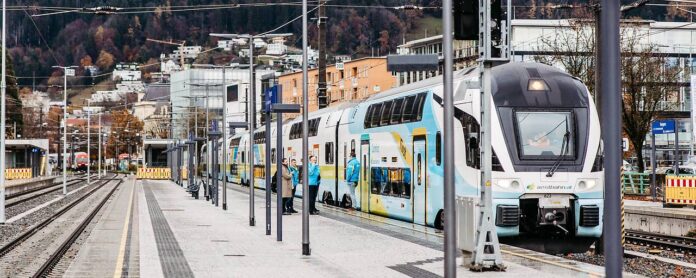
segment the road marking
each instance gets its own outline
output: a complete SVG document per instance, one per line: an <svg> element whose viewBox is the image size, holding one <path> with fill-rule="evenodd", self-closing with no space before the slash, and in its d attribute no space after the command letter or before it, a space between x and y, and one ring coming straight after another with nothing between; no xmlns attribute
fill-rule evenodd
<svg viewBox="0 0 696 278"><path fill-rule="evenodd" d="M130 218L135 194L135 179L131 191L131 196L127 210L125 218L123 231L120 244L119 251L116 263L116 266L113 278L122 278L122 270L124 262L125 252L126 245L130 222Z"/></svg>

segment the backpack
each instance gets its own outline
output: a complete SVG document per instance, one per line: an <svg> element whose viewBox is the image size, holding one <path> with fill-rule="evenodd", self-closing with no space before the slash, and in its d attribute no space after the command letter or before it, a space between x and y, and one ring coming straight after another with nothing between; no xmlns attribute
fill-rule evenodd
<svg viewBox="0 0 696 278"><path fill-rule="evenodd" d="M277 192L277 180L276 182L277 176L277 170L273 175L271 179L271 191L273 192Z"/></svg>

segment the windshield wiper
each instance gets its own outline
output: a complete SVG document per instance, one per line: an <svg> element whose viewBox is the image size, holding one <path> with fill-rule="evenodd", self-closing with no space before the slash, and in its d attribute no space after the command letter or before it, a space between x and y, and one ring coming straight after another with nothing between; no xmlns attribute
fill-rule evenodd
<svg viewBox="0 0 696 278"><path fill-rule="evenodd" d="M561 153L557 158L553 165L549 170L546 175L546 177L552 177L560 165L561 164L561 160L567 155L569 147L569 141L571 133L570 132L568 128L568 124L566 120L566 131L564 135L562 144L561 149Z"/></svg>

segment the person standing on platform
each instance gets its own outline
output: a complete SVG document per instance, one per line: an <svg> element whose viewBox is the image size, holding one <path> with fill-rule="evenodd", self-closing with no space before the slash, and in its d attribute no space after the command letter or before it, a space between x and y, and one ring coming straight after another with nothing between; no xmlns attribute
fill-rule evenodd
<svg viewBox="0 0 696 278"><path fill-rule="evenodd" d="M310 201L309 211L311 215L319 214L319 210L317 210L315 205L320 183L320 170L317 164L317 158L313 154L310 158L310 162L307 167L308 179L309 195Z"/></svg>
<svg viewBox="0 0 696 278"><path fill-rule="evenodd" d="M347 164L346 173L346 180L348 187L350 191L352 205L350 209L359 209L360 200L356 198L356 188L358 184L360 172L360 162L357 160L355 152L351 152L350 157L351 157Z"/></svg>
<svg viewBox="0 0 696 278"><path fill-rule="evenodd" d="M289 170L292 176L292 197L290 198L289 205L289 210L291 213L295 213L299 212L294 209L294 197L296 196L296 192L297 186L299 182L299 172L296 159L292 159L289 168Z"/></svg>
<svg viewBox="0 0 696 278"><path fill-rule="evenodd" d="M292 201L292 175L288 168L288 162L287 158L283 158L282 163L281 175L282 181L281 187L283 202L283 215L290 215L289 203Z"/></svg>

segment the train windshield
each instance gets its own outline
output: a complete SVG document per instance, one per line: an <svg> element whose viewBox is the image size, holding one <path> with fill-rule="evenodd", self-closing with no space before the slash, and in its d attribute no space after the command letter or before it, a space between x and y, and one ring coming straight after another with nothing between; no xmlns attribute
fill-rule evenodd
<svg viewBox="0 0 696 278"><path fill-rule="evenodd" d="M572 112L541 112L519 111L515 113L516 118L519 153L521 159L549 159L554 160L563 157L575 157Z"/></svg>

